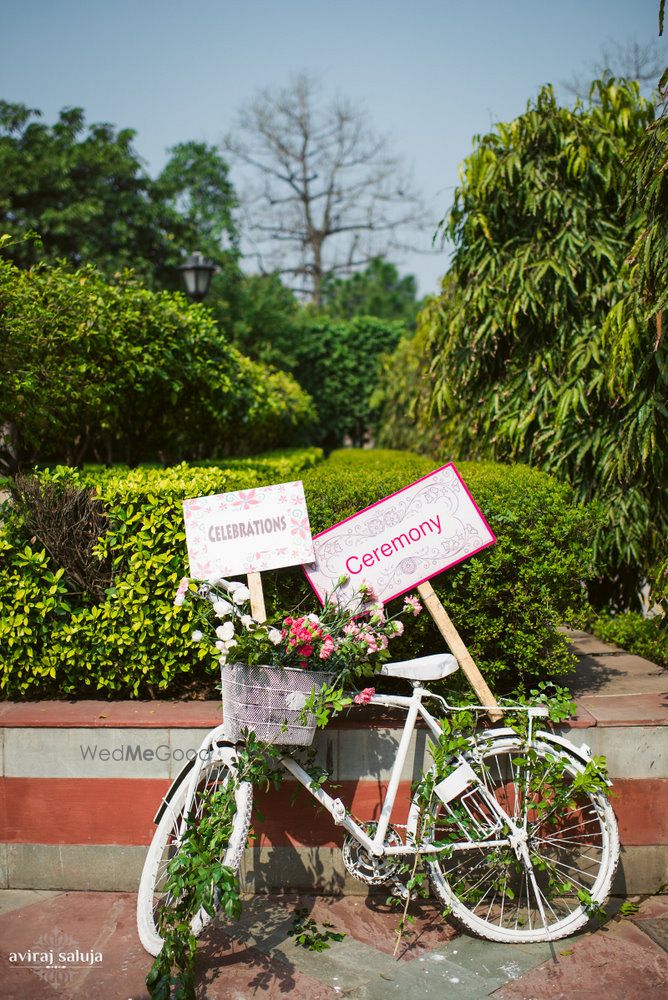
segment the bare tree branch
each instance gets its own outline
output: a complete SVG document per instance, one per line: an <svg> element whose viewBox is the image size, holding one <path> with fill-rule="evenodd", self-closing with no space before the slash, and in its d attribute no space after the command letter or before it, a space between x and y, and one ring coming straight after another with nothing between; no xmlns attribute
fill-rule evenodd
<svg viewBox="0 0 668 1000"><path fill-rule="evenodd" d="M388 140L372 131L363 112L342 98L324 104L317 81L302 73L280 92L264 90L239 113L236 132L225 139L224 148L232 160L251 169L254 179L243 196L247 223L246 229L263 270L274 270L300 280L300 291L319 306L323 279L329 273L348 273L401 246L401 233L417 232L428 223L422 203L398 158L390 154Z"/></svg>
<svg viewBox="0 0 668 1000"><path fill-rule="evenodd" d="M586 76L574 76L567 80L561 81L561 86L574 97L584 99L588 97L592 81L596 79L603 79L614 77L638 81L643 92L650 94L656 90L661 73L665 63L665 53L660 43L655 39L651 39L646 43L640 43L634 38L623 44L616 42L602 48L600 58L592 64Z"/></svg>

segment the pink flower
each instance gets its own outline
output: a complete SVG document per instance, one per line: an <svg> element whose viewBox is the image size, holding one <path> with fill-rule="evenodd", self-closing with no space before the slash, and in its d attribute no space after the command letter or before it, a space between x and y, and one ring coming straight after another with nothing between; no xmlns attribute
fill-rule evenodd
<svg viewBox="0 0 668 1000"><path fill-rule="evenodd" d="M403 634L404 630L404 626L402 622L395 619L391 624L394 635L399 636Z"/></svg>
<svg viewBox="0 0 668 1000"><path fill-rule="evenodd" d="M357 695L355 695L353 700L357 704L366 704L370 703L371 699L375 694L375 688L371 687L363 689L361 693Z"/></svg>
<svg viewBox="0 0 668 1000"><path fill-rule="evenodd" d="M183 577L180 582L179 586L174 599L174 606L181 606L184 602L185 596L189 588L189 578Z"/></svg>
<svg viewBox="0 0 668 1000"><path fill-rule="evenodd" d="M329 659L335 647L332 637L328 635L324 641L319 655L321 660L325 660Z"/></svg>
<svg viewBox="0 0 668 1000"><path fill-rule="evenodd" d="M343 627L343 633L348 636L357 636L360 630L358 626L353 623L350 623Z"/></svg>
<svg viewBox="0 0 668 1000"><path fill-rule="evenodd" d="M409 596L404 598L404 606L406 610L410 610L413 616L417 616L422 610L422 606L419 601L417 597L413 596Z"/></svg>
<svg viewBox="0 0 668 1000"><path fill-rule="evenodd" d="M378 643L376 636L371 633L366 632L360 635L361 640L366 643L368 652L369 654L377 652L379 648Z"/></svg>

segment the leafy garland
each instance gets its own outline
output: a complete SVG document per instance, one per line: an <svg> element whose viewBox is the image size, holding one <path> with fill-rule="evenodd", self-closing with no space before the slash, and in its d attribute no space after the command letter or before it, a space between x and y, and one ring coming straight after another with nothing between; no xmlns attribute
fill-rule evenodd
<svg viewBox="0 0 668 1000"><path fill-rule="evenodd" d="M241 782L249 781L254 785L280 784L283 775L277 764L282 753L279 749L260 742L249 732L245 746L239 749L236 773L223 785L198 792L202 815L196 821L188 816L185 833L179 849L168 863L163 892L171 896L173 904L160 910L157 923L163 940L163 946L145 981L152 1000L195 1000L194 969L198 941L191 930L191 920L202 908L212 917L218 909L231 919L239 919L242 907L238 875L232 869L221 864L230 839L236 808L235 792Z"/></svg>

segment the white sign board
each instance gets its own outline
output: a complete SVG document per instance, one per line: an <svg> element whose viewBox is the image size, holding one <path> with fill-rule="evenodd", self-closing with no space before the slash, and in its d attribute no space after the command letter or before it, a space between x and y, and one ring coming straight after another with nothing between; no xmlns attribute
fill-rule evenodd
<svg viewBox="0 0 668 1000"><path fill-rule="evenodd" d="M314 552L302 481L183 500L185 527L191 578L207 580L302 564L313 560Z"/></svg>
<svg viewBox="0 0 668 1000"><path fill-rule="evenodd" d="M363 582L371 586L380 601L385 603L494 543L496 539L454 466L450 463L414 483L326 530L314 537L315 562L305 568L306 574L321 603L332 592L341 575L350 580L337 594L337 600L350 600Z"/></svg>

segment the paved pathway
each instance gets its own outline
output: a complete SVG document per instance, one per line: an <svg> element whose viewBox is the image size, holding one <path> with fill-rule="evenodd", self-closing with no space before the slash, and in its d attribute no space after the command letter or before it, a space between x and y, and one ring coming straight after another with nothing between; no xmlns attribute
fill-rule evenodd
<svg viewBox="0 0 668 1000"><path fill-rule="evenodd" d="M668 896L649 897L632 917L614 918L605 926L575 938L550 944L512 946L481 941L455 932L429 905L422 907L410 936L402 944L398 959L392 957L396 914L387 910L382 897L253 897L245 905L243 919L228 932L216 924L201 942L198 953L198 1000L252 1000L257 997L317 1000L339 997L374 1000L434 997L462 1000L598 1000L664 1000L668 995ZM136 936L132 893L41 893L18 890L0 891L0 995L6 1000L147 1000L144 978L151 964ZM347 935L319 955L304 950L288 935L296 906L305 905L321 927L326 921ZM45 967L51 951L58 969Z"/></svg>

